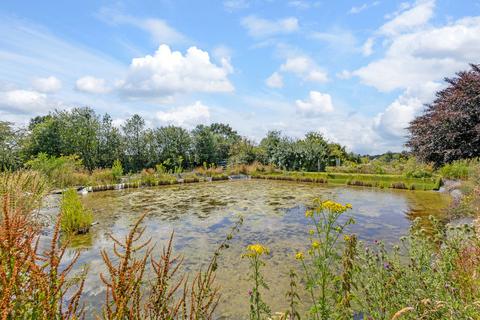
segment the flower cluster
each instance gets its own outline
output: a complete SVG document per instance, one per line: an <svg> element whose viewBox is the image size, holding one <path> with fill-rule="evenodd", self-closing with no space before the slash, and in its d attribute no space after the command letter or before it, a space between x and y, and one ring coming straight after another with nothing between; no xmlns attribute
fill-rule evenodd
<svg viewBox="0 0 480 320"><path fill-rule="evenodd" d="M251 257L260 256L264 254L268 255L269 253L269 249L266 247L260 244L253 244L247 246L247 252L242 256Z"/></svg>
<svg viewBox="0 0 480 320"><path fill-rule="evenodd" d="M343 205L339 203L329 200L322 202L319 207L324 210L328 210L335 213L342 213L352 208L352 205L350 204Z"/></svg>

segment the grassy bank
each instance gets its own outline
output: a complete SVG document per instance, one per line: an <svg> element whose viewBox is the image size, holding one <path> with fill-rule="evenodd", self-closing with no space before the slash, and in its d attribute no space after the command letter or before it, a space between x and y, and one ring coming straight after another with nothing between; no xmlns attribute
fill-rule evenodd
<svg viewBox="0 0 480 320"><path fill-rule="evenodd" d="M253 173L251 178L278 180L309 182L323 183L343 185L363 186L370 187L389 188L413 190L438 190L441 184L441 177L421 178L408 178L402 175L368 174L339 173L317 172L273 172L271 173Z"/></svg>

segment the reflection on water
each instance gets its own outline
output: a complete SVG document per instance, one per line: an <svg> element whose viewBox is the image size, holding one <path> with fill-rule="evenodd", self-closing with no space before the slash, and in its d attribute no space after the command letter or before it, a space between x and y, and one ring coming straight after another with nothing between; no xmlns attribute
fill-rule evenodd
<svg viewBox="0 0 480 320"><path fill-rule="evenodd" d="M217 278L222 288L222 296L217 315L230 319L244 319L248 313L248 292L250 285L247 280L247 261L242 260L240 256L246 245L259 242L272 249L265 268L266 278L271 290L265 293L265 299L275 311L283 311L287 307L284 296L288 286L288 270L297 266L293 256L296 250L305 248L309 227L304 216L305 206L310 204L314 198L333 199L342 203L351 203L353 207L352 213L357 223L349 229L367 242L377 239L393 242L406 232L413 218L429 214L440 215L448 200L444 196L434 192L387 190L347 187L331 187L316 184L259 180L242 180L244 181L207 183L93 193L83 197L85 205L93 210L97 224L92 229L91 235L79 239L76 244L83 249L79 263L89 264L90 270L85 289L85 299L92 317L96 307L103 299L103 293L98 276L104 269L99 250L106 249L111 252L111 244L106 234L111 233L117 237L126 234L133 223L144 211L149 212L144 224L147 228L145 234L157 243L157 253L167 240L171 232L175 229L175 251L185 256L184 270L195 271L209 260L218 243L223 239L240 214L245 218L239 234L234 238L229 249L224 252L219 262Z"/></svg>

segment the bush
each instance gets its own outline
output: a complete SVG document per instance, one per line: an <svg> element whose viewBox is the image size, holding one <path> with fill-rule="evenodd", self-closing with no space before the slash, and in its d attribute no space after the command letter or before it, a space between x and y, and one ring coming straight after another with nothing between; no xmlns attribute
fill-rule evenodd
<svg viewBox="0 0 480 320"><path fill-rule="evenodd" d="M72 235L79 234L83 234L88 232L93 221L93 215L91 211L84 208L77 193L74 189L69 189L63 193L61 204L61 230L67 234Z"/></svg>
<svg viewBox="0 0 480 320"><path fill-rule="evenodd" d="M113 164L111 171L113 178L116 182L119 182L124 172L123 173L123 169L120 159L119 161L118 159L114 161Z"/></svg>
<svg viewBox="0 0 480 320"><path fill-rule="evenodd" d="M49 179L51 184L56 187L62 187L71 186L77 183L76 176L75 174L83 170L82 161L75 155L56 157L51 157L44 153L40 153L33 159L29 160L26 164L27 168L44 173Z"/></svg>
<svg viewBox="0 0 480 320"><path fill-rule="evenodd" d="M434 170L433 165L420 162L414 157L410 157L405 164L403 169L403 173L406 177L411 178L428 178L432 177L433 173Z"/></svg>
<svg viewBox="0 0 480 320"><path fill-rule="evenodd" d="M440 168L440 172L443 177L449 179L459 179L466 180L468 177L472 167L475 165L478 165L478 160L458 160L451 163L447 164Z"/></svg>

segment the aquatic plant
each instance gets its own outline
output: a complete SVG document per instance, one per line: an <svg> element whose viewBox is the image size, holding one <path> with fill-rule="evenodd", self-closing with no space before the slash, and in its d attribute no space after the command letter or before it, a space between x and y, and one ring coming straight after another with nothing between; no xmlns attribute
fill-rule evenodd
<svg viewBox="0 0 480 320"><path fill-rule="evenodd" d="M269 255L269 249L261 244L253 244L247 246L246 251L241 257L248 259L249 261L251 273L250 278L253 282L253 289L249 292L250 298L250 320L258 320L265 319L265 316L271 316L271 311L268 305L262 299L260 291L261 288L268 290L269 288L261 272L261 267L265 265L265 262L260 258L264 255Z"/></svg>
<svg viewBox="0 0 480 320"><path fill-rule="evenodd" d="M69 235L83 234L88 232L93 221L93 215L91 211L86 209L81 202L78 194L75 189L67 189L62 195L61 203L60 207L61 213L61 231Z"/></svg>

